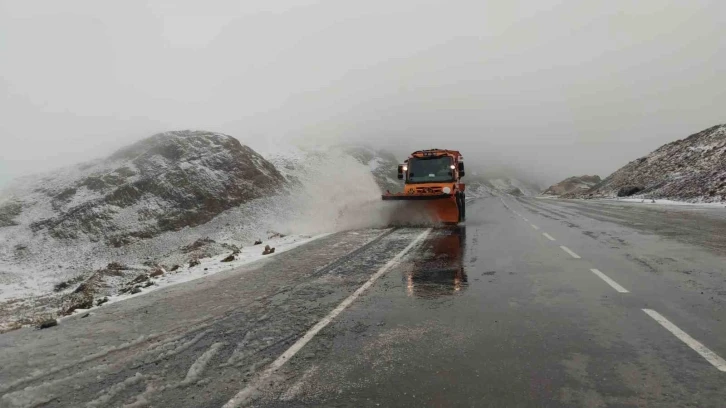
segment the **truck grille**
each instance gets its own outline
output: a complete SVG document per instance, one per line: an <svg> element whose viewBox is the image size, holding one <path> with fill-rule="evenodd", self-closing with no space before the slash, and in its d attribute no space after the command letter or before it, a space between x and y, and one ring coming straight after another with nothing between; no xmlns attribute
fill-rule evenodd
<svg viewBox="0 0 726 408"><path fill-rule="evenodd" d="M416 187L416 193L421 194L443 194L442 189L442 187Z"/></svg>

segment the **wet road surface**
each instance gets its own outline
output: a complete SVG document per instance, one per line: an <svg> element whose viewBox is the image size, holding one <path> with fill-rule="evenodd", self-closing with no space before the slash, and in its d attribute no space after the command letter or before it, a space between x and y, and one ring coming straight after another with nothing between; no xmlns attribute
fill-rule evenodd
<svg viewBox="0 0 726 408"><path fill-rule="evenodd" d="M72 318L47 331L20 330L0 336L0 406L151 406L200 407L245 406L276 407L367 406L501 406L564 407L723 406L726 399L726 310L726 219L723 209L670 208L610 202L586 202L494 197L470 202L466 226L433 230L410 228L339 233L258 264L97 309L88 319Z"/></svg>

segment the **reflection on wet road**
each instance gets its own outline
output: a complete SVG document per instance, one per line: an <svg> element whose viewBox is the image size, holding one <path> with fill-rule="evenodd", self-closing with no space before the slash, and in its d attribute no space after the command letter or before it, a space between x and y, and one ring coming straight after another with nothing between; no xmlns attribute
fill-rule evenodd
<svg viewBox="0 0 726 408"><path fill-rule="evenodd" d="M424 255L412 261L413 267L403 274L406 284L407 294L423 298L431 298L456 294L467 287L468 281L463 259L466 240L466 226L457 226L449 228L437 230L423 246Z"/></svg>

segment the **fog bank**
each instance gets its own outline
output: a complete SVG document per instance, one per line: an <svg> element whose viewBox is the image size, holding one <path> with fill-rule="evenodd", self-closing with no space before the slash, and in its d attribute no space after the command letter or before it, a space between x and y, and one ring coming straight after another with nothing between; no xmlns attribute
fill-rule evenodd
<svg viewBox="0 0 726 408"><path fill-rule="evenodd" d="M726 41L722 38L726 3L715 1L473 1L381 1L356 2L299 0L192 2L133 1L112 3L91 1L31 2L0 0L0 94L0 187L10 178L100 156L131 142L160 131L191 128L223 132L253 146L265 140L311 144L362 142L395 151L400 158L412 150L433 147L460 149L470 163L519 169L549 183L576 174L606 174L665 143L726 121Z"/></svg>

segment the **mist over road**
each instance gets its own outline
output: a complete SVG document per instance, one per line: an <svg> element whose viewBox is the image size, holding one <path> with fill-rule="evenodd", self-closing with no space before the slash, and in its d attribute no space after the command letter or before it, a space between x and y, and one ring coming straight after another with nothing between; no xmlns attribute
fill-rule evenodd
<svg viewBox="0 0 726 408"><path fill-rule="evenodd" d="M501 196L470 201L466 226L441 229L411 228L351 231L331 235L265 261L93 310L89 317L74 316L47 330L23 329L0 335L0 406L173 406L178 407L289 406L720 406L726 397L722 384L726 375L726 326L723 321L725 300L726 216L721 209L655 206L616 202L561 201Z"/></svg>

